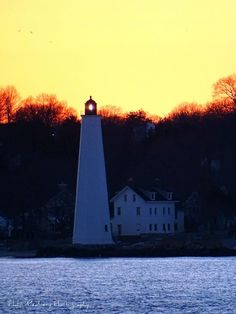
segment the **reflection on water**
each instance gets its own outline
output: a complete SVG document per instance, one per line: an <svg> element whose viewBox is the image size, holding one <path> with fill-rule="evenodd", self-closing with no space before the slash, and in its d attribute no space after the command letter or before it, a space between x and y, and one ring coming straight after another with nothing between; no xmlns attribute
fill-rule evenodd
<svg viewBox="0 0 236 314"><path fill-rule="evenodd" d="M0 313L142 313L236 313L236 257L201 258L185 257L183 258L130 258L84 259L63 258L47 259L22 259L0 258L0 278L1 282L0 303Z"/></svg>

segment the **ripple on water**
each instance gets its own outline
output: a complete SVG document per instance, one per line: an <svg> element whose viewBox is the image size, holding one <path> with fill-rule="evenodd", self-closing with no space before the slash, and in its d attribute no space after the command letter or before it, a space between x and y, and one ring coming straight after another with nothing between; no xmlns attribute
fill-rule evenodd
<svg viewBox="0 0 236 314"><path fill-rule="evenodd" d="M0 264L1 274L0 313L88 313L175 313L236 313L236 257L202 258L185 257L183 258L124 258L90 259L57 258L53 259L14 259L0 258Z"/></svg>

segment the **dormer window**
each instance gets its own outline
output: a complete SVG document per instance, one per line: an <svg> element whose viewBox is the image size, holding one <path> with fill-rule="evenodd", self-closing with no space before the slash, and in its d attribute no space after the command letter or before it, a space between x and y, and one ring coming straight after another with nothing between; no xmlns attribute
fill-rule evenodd
<svg viewBox="0 0 236 314"><path fill-rule="evenodd" d="M136 200L136 196L137 195L133 194L133 202L137 201Z"/></svg>
<svg viewBox="0 0 236 314"><path fill-rule="evenodd" d="M125 194L124 197L124 201L127 202L127 194Z"/></svg>
<svg viewBox="0 0 236 314"><path fill-rule="evenodd" d="M155 192L151 192L151 200L155 200L156 196L156 193Z"/></svg>
<svg viewBox="0 0 236 314"><path fill-rule="evenodd" d="M172 200L172 195L173 193L172 192L168 192L168 200Z"/></svg>

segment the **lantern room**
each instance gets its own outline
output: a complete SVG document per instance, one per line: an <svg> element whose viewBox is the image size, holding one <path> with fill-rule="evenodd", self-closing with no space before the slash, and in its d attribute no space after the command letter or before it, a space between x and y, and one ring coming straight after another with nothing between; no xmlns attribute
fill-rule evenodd
<svg viewBox="0 0 236 314"><path fill-rule="evenodd" d="M89 100L85 102L85 115L97 115L97 104L92 98L92 97L91 95Z"/></svg>

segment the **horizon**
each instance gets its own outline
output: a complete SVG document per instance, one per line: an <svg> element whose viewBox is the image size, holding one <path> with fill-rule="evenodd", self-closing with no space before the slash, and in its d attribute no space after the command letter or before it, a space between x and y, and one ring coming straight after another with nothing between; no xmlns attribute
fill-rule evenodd
<svg viewBox="0 0 236 314"><path fill-rule="evenodd" d="M71 0L70 2L53 0L49 2L45 0L37 1L23 0L19 2L15 0L9 2L2 2L2 9L0 15L0 35L2 46L2 56L0 63L3 75L0 79L0 86L14 85L23 98L43 93L56 94L59 99L65 101L79 113L83 108L85 100L92 95L100 107L108 105L121 107L124 112L142 110L160 116L165 116L177 106L184 102L204 104L212 99L212 85L219 79L236 71L235 62L236 42L232 40L236 26L234 15L236 5L235 1L194 1L190 3L185 0L180 1L174 0L162 3L152 0L146 2L136 0L113 2L106 0L91 0L86 2Z"/></svg>

